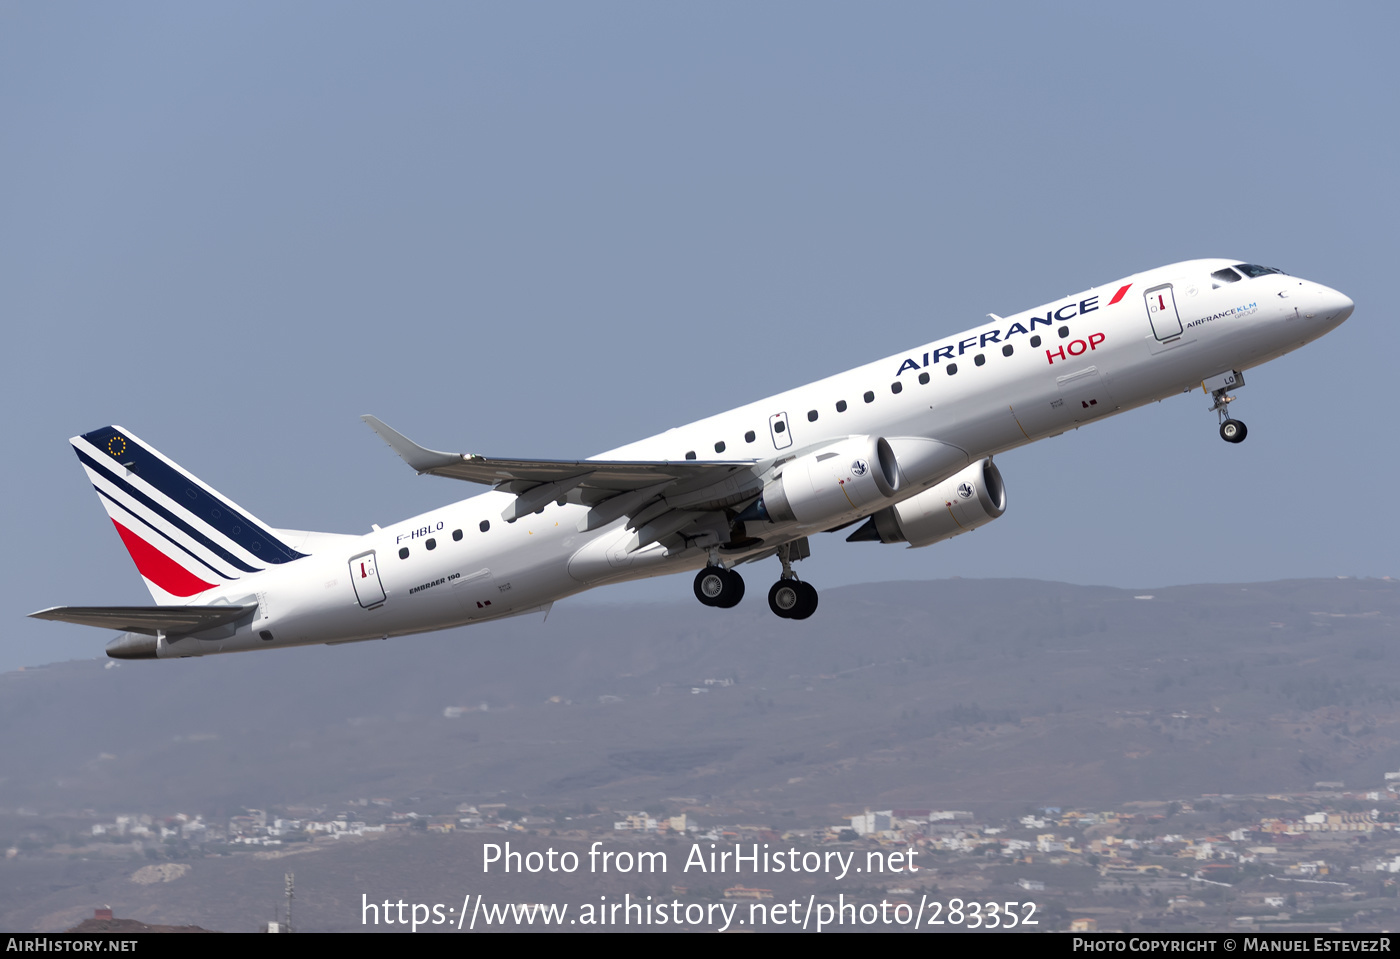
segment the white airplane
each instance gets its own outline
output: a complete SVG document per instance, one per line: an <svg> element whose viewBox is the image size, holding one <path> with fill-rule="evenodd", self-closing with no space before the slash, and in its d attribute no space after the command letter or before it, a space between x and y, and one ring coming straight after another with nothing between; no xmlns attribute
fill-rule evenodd
<svg viewBox="0 0 1400 959"><path fill-rule="evenodd" d="M368 415L362 418L415 470L493 487L491 491L360 536L270 528L120 426L109 426L71 439L72 445L157 604L149 607L53 607L31 616L123 630L106 648L114 659L151 659L386 638L545 610L555 601L596 586L698 568L694 593L705 606L732 608L746 592L736 566L776 556L782 569L767 598L778 617L804 620L817 608L817 591L794 574L791 564L809 555L809 536L864 522L847 540L929 546L1003 515L1007 497L993 455L1197 387L1212 396L1222 439L1238 444L1247 428L1227 412L1246 370L1288 353L1340 325L1353 311L1353 300L1326 286L1240 261L1204 259L1142 272L972 329L581 461L519 460L430 451Z"/></svg>

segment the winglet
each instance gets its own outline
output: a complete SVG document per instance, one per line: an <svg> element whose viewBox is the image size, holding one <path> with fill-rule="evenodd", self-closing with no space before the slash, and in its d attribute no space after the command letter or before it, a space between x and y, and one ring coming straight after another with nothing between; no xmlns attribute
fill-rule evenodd
<svg viewBox="0 0 1400 959"><path fill-rule="evenodd" d="M385 424L373 415L365 414L360 417L373 430L409 465L421 474L434 469L458 463L464 459L463 455L430 450L417 444Z"/></svg>

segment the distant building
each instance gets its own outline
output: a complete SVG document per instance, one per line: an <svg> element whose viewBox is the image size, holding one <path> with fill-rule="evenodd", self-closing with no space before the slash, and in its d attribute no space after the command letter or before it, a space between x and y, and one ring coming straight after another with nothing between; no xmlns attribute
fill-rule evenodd
<svg viewBox="0 0 1400 959"><path fill-rule="evenodd" d="M1370 832L1376 828L1375 811L1368 813L1346 813L1322 812L1305 815L1301 829L1306 832Z"/></svg>
<svg viewBox="0 0 1400 959"><path fill-rule="evenodd" d="M863 814L847 817L851 823L851 829L859 836L866 836L876 833L888 831L894 828L892 810L873 812L866 810Z"/></svg>
<svg viewBox="0 0 1400 959"><path fill-rule="evenodd" d="M627 814L624 820L614 822L614 831L657 832L658 822L655 818L648 816L646 812L642 812Z"/></svg>

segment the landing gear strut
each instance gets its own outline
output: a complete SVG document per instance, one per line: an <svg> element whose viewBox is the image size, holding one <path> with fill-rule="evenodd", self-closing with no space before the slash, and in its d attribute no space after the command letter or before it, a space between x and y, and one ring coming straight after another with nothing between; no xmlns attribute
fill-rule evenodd
<svg viewBox="0 0 1400 959"><path fill-rule="evenodd" d="M1241 387L1246 384L1241 373L1230 371L1208 379L1203 382L1203 387L1209 391L1214 401L1210 411L1217 413L1220 423L1219 432L1222 439L1230 443L1240 443L1247 437L1247 427L1242 421L1231 418L1228 414L1228 406L1235 400L1235 396L1227 395L1230 389Z"/></svg>
<svg viewBox="0 0 1400 959"><path fill-rule="evenodd" d="M770 589L768 599L770 609L781 618L800 620L810 617L818 606L818 594L814 587L797 579L791 567L791 546L786 544L778 549L778 555L783 565L782 577Z"/></svg>

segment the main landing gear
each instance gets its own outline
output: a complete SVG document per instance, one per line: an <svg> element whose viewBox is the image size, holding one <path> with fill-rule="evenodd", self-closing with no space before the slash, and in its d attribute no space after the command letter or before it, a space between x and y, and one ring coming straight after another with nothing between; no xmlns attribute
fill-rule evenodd
<svg viewBox="0 0 1400 959"><path fill-rule="evenodd" d="M721 608L732 608L742 600L745 590L744 580L736 571L715 565L706 567L697 574L694 583L694 591L697 598L704 605Z"/></svg>
<svg viewBox="0 0 1400 959"><path fill-rule="evenodd" d="M818 592L811 585L798 580L791 566L791 544L786 544L778 549L778 555L783 565L782 577L770 588L768 599L770 609L781 618L799 620L809 618L818 606ZM744 579L736 572L716 563L699 570L694 581L694 591L697 598L703 605L720 608L732 608L742 600L745 590Z"/></svg>
<svg viewBox="0 0 1400 959"><path fill-rule="evenodd" d="M1228 390L1246 385L1242 374L1234 371L1230 371L1208 379L1203 382L1204 388L1209 391L1214 401L1211 412L1216 412L1220 421L1219 432L1222 439L1232 444L1243 442L1248 433L1246 425L1241 421L1228 417L1228 406L1235 400L1234 396L1228 395Z"/></svg>
<svg viewBox="0 0 1400 959"><path fill-rule="evenodd" d="M818 593L811 585L794 579L781 579L770 588L768 602L771 610L781 618L800 620L808 618L815 610L818 604Z"/></svg>
<svg viewBox="0 0 1400 959"><path fill-rule="evenodd" d="M781 577L770 589L768 599L770 609L781 618L800 620L810 617L818 606L818 594L814 587L797 579L791 565L791 544L785 544L778 549L778 555L783 567Z"/></svg>

